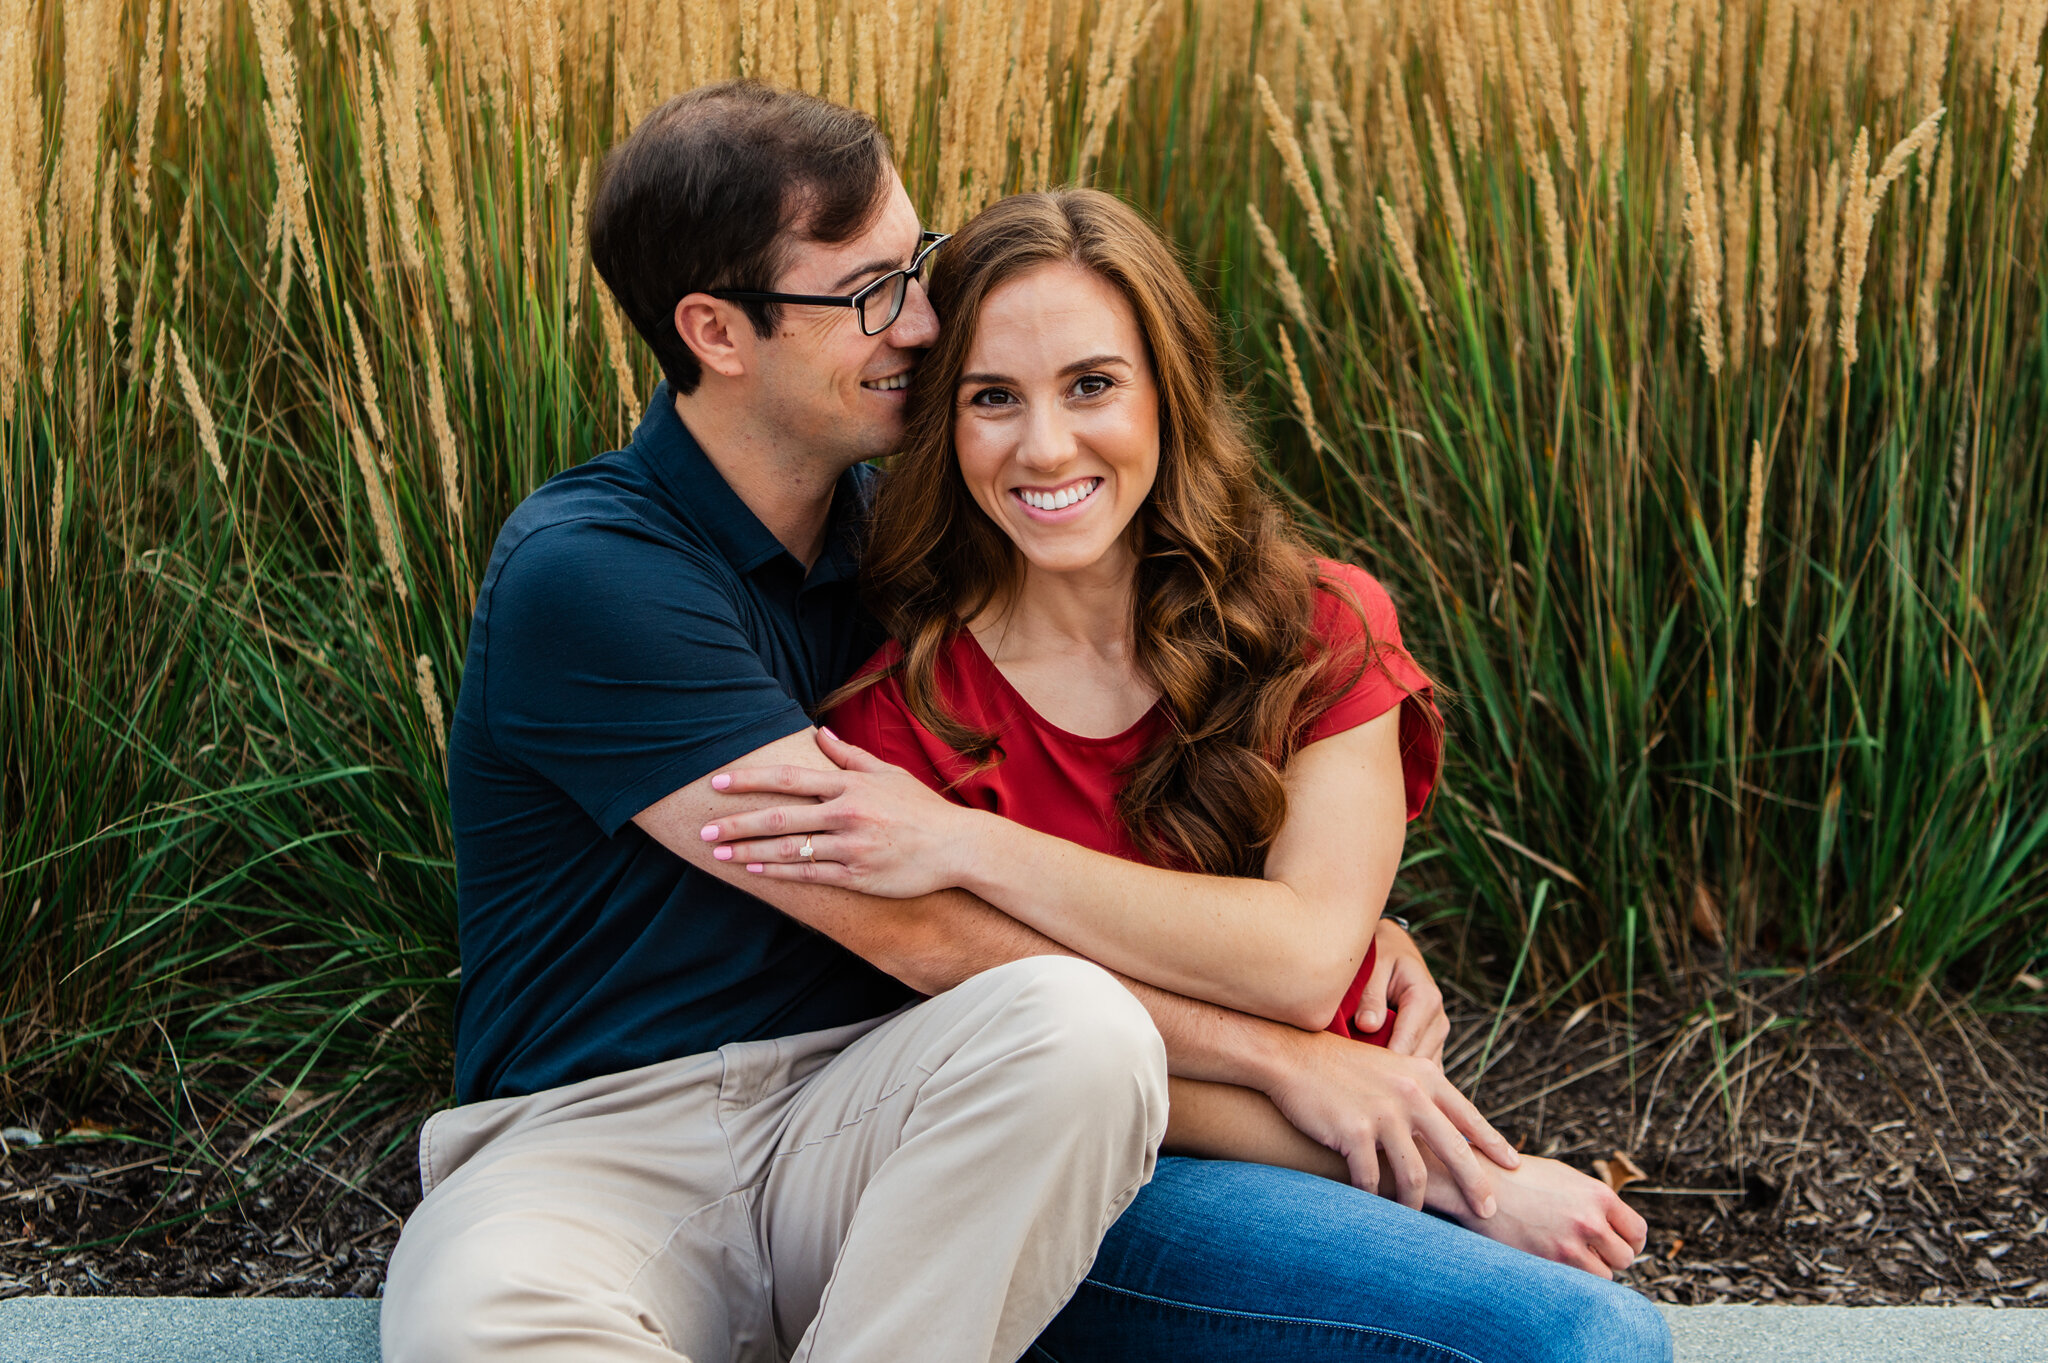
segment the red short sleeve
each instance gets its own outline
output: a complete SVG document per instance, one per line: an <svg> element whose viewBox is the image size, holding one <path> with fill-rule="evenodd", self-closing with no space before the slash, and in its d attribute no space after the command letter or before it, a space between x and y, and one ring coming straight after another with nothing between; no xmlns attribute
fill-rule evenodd
<svg viewBox="0 0 2048 1363"><path fill-rule="evenodd" d="M915 775L927 785L957 803L971 803L953 786L973 765L930 734L912 715L897 677L890 676L863 689L819 718L839 738ZM901 658L901 644L890 640L854 674L861 677L893 666Z"/></svg>
<svg viewBox="0 0 2048 1363"><path fill-rule="evenodd" d="M1317 593L1315 635L1324 647L1349 651L1365 644L1365 667L1353 686L1310 724L1301 741L1305 745L1364 724L1400 706L1399 727L1408 817L1413 819L1424 809L1439 772L1441 723L1428 680L1402 643L1397 616L1391 599L1378 581L1354 565L1318 560L1328 590ZM1361 640L1361 613L1365 632Z"/></svg>

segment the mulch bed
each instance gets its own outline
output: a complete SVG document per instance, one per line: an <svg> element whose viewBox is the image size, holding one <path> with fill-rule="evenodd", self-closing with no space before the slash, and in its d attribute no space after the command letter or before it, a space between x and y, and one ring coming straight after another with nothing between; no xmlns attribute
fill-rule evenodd
<svg viewBox="0 0 2048 1363"><path fill-rule="evenodd" d="M1980 1016L1930 1001L1916 1022L1842 1001L1740 996L1711 1013L1643 1000L1632 1023L1609 1004L1527 1020L1511 1012L1488 1052L1492 1013L1460 1005L1448 1068L1468 1085L1486 1055L1480 1103L1518 1146L1625 1179L1620 1152L1642 1173L1623 1193L1651 1223L1650 1248L1626 1279L1664 1302L2048 1304L2048 1018ZM397 1121L306 1158L275 1153L263 1171L229 1160L232 1175L186 1145L169 1147L131 1113L62 1114L43 1109L0 1113L0 1125L37 1130L41 1145L12 1141L0 1162L0 1295L376 1296L401 1220L418 1201L410 1132ZM249 1134L213 1129L213 1149L232 1150Z"/></svg>

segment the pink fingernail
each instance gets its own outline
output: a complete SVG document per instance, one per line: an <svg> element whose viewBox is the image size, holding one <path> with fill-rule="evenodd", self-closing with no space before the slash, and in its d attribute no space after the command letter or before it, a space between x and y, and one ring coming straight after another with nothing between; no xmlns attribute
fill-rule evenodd
<svg viewBox="0 0 2048 1363"><path fill-rule="evenodd" d="M700 839L707 841L717 841L719 834L719 827L715 824L710 824L703 827L700 831Z"/></svg>
<svg viewBox="0 0 2048 1363"><path fill-rule="evenodd" d="M728 861L732 859L734 855L733 848L723 846L715 848L713 854L715 859L722 861Z"/></svg>
<svg viewBox="0 0 2048 1363"><path fill-rule="evenodd" d="M843 741L828 727L821 726L821 733L835 742Z"/></svg>
<svg viewBox="0 0 2048 1363"><path fill-rule="evenodd" d="M721 774L713 776L711 784L715 790L724 791L730 786L732 777L728 774Z"/></svg>
<svg viewBox="0 0 2048 1363"><path fill-rule="evenodd" d="M747 870L754 873L759 873L763 871L765 867L760 863L751 863L747 865Z"/></svg>

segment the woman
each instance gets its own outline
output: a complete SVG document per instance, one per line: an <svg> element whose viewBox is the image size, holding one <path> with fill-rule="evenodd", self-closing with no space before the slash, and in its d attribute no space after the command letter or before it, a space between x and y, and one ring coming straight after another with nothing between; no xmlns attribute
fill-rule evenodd
<svg viewBox="0 0 2048 1363"><path fill-rule="evenodd" d="M1406 940L1380 917L1406 833L1436 777L1439 726L1424 675L1402 647L1391 601L1364 572L1313 558L1256 480L1254 457L1222 390L1214 325L1161 238L1120 200L1092 190L1014 196L988 209L946 246L930 294L946 328L918 370L902 454L877 496L864 570L872 606L893 640L825 706L825 751L853 771L906 770L940 795L861 806L825 775L794 793L823 799L720 820L717 853L765 876L802 877L894 897L959 885L1100 964L1251 1014L1353 1034L1374 952ZM1426 1205L1506 1243L1607 1277L1642 1249L1645 1224L1603 1186L1551 1160L1493 1172L1499 1210L1479 1216L1426 1150L1354 1151L1348 1161L1296 1131L1262 1094L1175 1079L1168 1151L1288 1166L1378 1189L1384 1172L1404 1203ZM1434 1011L1427 1031L1368 1015L1362 1028L1411 1051L1440 1056L1444 1024ZM771 789L760 774L733 772L722 789Z"/></svg>

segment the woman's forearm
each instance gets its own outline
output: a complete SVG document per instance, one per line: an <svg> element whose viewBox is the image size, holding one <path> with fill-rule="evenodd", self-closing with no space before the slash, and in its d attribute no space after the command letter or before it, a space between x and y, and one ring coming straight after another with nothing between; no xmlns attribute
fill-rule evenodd
<svg viewBox="0 0 2048 1363"><path fill-rule="evenodd" d="M960 885L974 894L1084 956L1167 989L1234 1009L1311 1029L1326 1025L1362 960L1378 915L1354 896L1324 895L1310 899L1283 881L1174 872L1090 850L992 814L978 815L972 843L962 861Z"/></svg>

